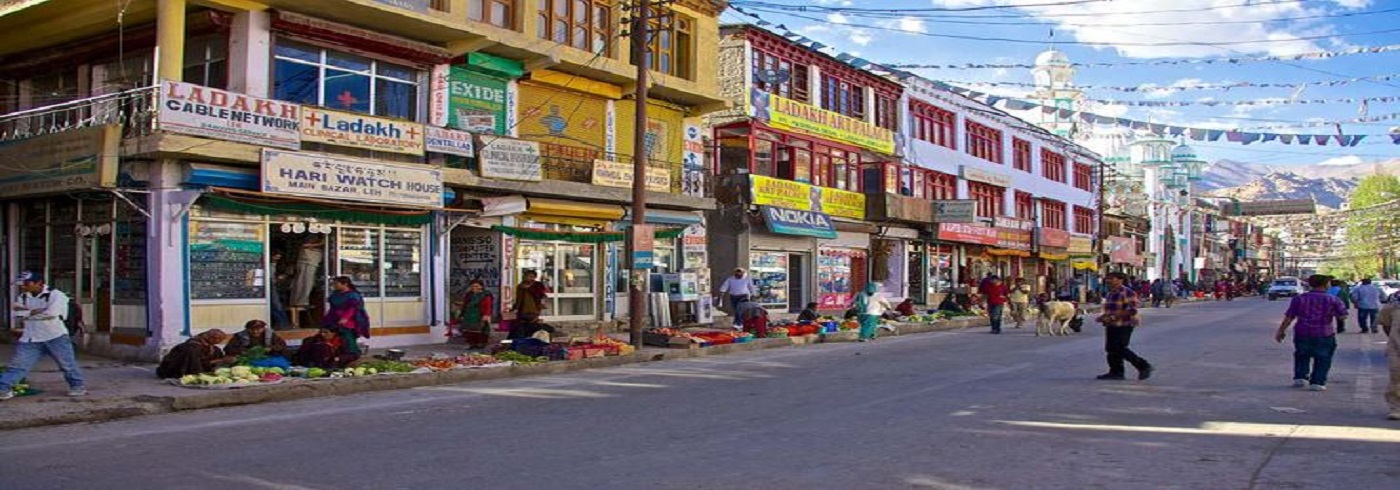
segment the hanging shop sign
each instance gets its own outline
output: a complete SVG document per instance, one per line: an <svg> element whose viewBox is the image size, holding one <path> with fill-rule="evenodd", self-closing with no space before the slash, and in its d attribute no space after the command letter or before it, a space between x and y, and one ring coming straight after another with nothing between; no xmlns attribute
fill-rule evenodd
<svg viewBox="0 0 1400 490"><path fill-rule="evenodd" d="M0 199L52 192L79 190L116 186L121 134L121 125L107 125L90 127L58 132L21 140L0 142L0 166L6 170L0 177Z"/></svg>
<svg viewBox="0 0 1400 490"><path fill-rule="evenodd" d="M869 215L874 219L888 219L923 224L932 222L933 210L926 200L917 198L886 193L874 198Z"/></svg>
<svg viewBox="0 0 1400 490"><path fill-rule="evenodd" d="M474 135L468 132L434 127L425 127L425 149L429 152L441 153L469 157L475 156L473 139Z"/></svg>
<svg viewBox="0 0 1400 490"><path fill-rule="evenodd" d="M1131 237L1110 236L1107 244L1109 253L1110 261L1114 263L1127 264L1137 264L1142 261L1138 256L1135 242Z"/></svg>
<svg viewBox="0 0 1400 490"><path fill-rule="evenodd" d="M629 243L632 256L631 269L646 270L654 267L654 248L655 230L654 225L644 224L638 224L629 228Z"/></svg>
<svg viewBox="0 0 1400 490"><path fill-rule="evenodd" d="M861 120L799 102L756 89L751 91L750 116L776 129L796 131L865 148L887 154L893 154L895 150L895 139L892 131Z"/></svg>
<svg viewBox="0 0 1400 490"><path fill-rule="evenodd" d="M1038 242L1041 247L1068 248L1070 241L1070 236L1068 231L1051 228L1041 227L1037 229L1038 233Z"/></svg>
<svg viewBox="0 0 1400 490"><path fill-rule="evenodd" d="M429 8L433 2L430 0L372 0L376 3L424 14L429 13Z"/></svg>
<svg viewBox="0 0 1400 490"><path fill-rule="evenodd" d="M684 124L684 143L682 157L683 167L688 170L701 170L705 167L704 156L705 150L703 142L703 133L700 125L689 123Z"/></svg>
<svg viewBox="0 0 1400 490"><path fill-rule="evenodd" d="M708 240L705 226L701 224L692 224L687 227L682 236L682 249L683 263L682 268L688 270L698 270L706 267Z"/></svg>
<svg viewBox="0 0 1400 490"><path fill-rule="evenodd" d="M309 107L303 107L301 133L303 142L315 142L370 150L418 155L422 155L424 151L424 127L420 124L397 120Z"/></svg>
<svg viewBox="0 0 1400 490"><path fill-rule="evenodd" d="M477 157L482 177L537 182L543 180L540 146L537 142L498 137L484 137Z"/></svg>
<svg viewBox="0 0 1400 490"><path fill-rule="evenodd" d="M997 246L1004 249L1027 251L1031 250L1032 246L1032 231L1013 228L996 227L996 231L998 239Z"/></svg>
<svg viewBox="0 0 1400 490"><path fill-rule="evenodd" d="M605 160L594 160L591 180L594 185L613 187L631 188L634 180L633 164L622 163ZM658 192L670 192L671 182L671 176L662 169L648 168L645 176L647 190Z"/></svg>
<svg viewBox="0 0 1400 490"><path fill-rule="evenodd" d="M1002 216L994 217L994 227L1026 231L1032 231L1034 227L1034 222L1031 220Z"/></svg>
<svg viewBox="0 0 1400 490"><path fill-rule="evenodd" d="M933 200L933 221L937 223L972 223L976 221L976 207L977 201L973 200Z"/></svg>
<svg viewBox="0 0 1400 490"><path fill-rule="evenodd" d="M858 193L828 188L757 175L750 175L753 204L758 205L817 212L829 215L860 220L865 219L866 195Z"/></svg>
<svg viewBox="0 0 1400 490"><path fill-rule="evenodd" d="M961 177L967 180L984 183L1001 187L1010 187L1012 184L1012 179L1010 175L985 170L967 165L960 166Z"/></svg>
<svg viewBox="0 0 1400 490"><path fill-rule="evenodd" d="M1068 252L1073 255L1082 255L1093 254L1093 241L1092 237L1082 236L1075 236L1071 235L1069 239Z"/></svg>
<svg viewBox="0 0 1400 490"><path fill-rule="evenodd" d="M245 95L183 82L163 80L157 117L159 128L163 131L293 150L300 149L301 136L299 130L301 110L300 105Z"/></svg>
<svg viewBox="0 0 1400 490"><path fill-rule="evenodd" d="M267 193L362 202L433 208L441 208L443 204L443 183L441 170L424 166L404 164L393 164L335 156L264 149L262 156L262 191Z"/></svg>
<svg viewBox="0 0 1400 490"><path fill-rule="evenodd" d="M939 223L938 236L939 240L994 246L999 244L999 236L995 228L973 223Z"/></svg>
<svg viewBox="0 0 1400 490"><path fill-rule="evenodd" d="M770 231L779 234L814 237L828 239L834 239L838 236L833 223L828 215L819 212L781 208L765 205L760 208Z"/></svg>
<svg viewBox="0 0 1400 490"><path fill-rule="evenodd" d="M507 116L508 112L509 82L504 79L487 75L463 66L442 66L435 70L433 94L433 124L446 126L475 133L508 135Z"/></svg>

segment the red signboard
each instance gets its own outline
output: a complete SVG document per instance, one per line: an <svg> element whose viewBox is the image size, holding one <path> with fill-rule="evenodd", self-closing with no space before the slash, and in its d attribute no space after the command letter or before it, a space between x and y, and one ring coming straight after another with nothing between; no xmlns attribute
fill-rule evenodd
<svg viewBox="0 0 1400 490"><path fill-rule="evenodd" d="M940 240L995 246L999 244L999 237L996 229L978 224L962 223L940 223L938 234Z"/></svg>
<svg viewBox="0 0 1400 490"><path fill-rule="evenodd" d="M1070 243L1070 236L1068 232L1064 230L1055 229L1043 227L1039 229L1039 244L1044 247L1067 248Z"/></svg>

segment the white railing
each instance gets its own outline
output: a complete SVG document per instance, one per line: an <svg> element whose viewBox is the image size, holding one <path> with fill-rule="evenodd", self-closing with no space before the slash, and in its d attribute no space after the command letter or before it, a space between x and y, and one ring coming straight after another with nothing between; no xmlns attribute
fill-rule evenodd
<svg viewBox="0 0 1400 490"><path fill-rule="evenodd" d="M86 127L123 124L123 137L149 135L155 128L158 93L157 87L151 86L77 100L0 115L0 142L24 139Z"/></svg>

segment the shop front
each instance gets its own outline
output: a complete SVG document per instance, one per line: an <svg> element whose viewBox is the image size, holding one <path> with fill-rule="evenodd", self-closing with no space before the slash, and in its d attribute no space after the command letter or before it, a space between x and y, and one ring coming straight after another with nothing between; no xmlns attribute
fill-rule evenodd
<svg viewBox="0 0 1400 490"><path fill-rule="evenodd" d="M1073 270L1070 264L1068 249L1070 242L1070 236L1067 231L1043 226L1036 228L1036 242L1037 256L1044 264L1041 271L1045 291L1055 291L1057 295L1077 295L1069 288L1074 284L1071 280L1074 276Z"/></svg>
<svg viewBox="0 0 1400 490"><path fill-rule="evenodd" d="M1000 241L997 228L979 223L940 223L937 237L940 242L948 244L948 248L954 251L952 255L954 259L951 271L952 294L966 294L973 291L979 279L995 272L995 257L988 252L996 248ZM936 304L946 295L938 295L935 302L931 297L931 304Z"/></svg>
<svg viewBox="0 0 1400 490"><path fill-rule="evenodd" d="M996 217L994 223L998 240L995 248L989 249L988 253L995 258L997 264L993 268L997 275L1009 281L1019 278L1026 278L1029 284L1035 287L1034 277L1027 277L1029 273L1033 273L1036 269L1034 259L1032 259L1032 240L1034 225L1033 221L1007 217Z"/></svg>
<svg viewBox="0 0 1400 490"><path fill-rule="evenodd" d="M616 277L620 242L616 233L606 234L626 214L623 206L569 201L547 198L529 197L526 212L506 219L507 225L496 229L504 232L503 242L504 272L509 279L503 287L502 303L507 305L514 300L514 286L522 280L526 272L533 272L552 291L543 315L545 321L584 321L605 319L605 315L616 310L614 302L617 289L609 277Z"/></svg>
<svg viewBox="0 0 1400 490"><path fill-rule="evenodd" d="M1097 273L1100 268L1094 248L1094 240L1092 236L1077 234L1071 234L1067 251L1071 268L1086 292L1098 290L1099 278Z"/></svg>
<svg viewBox="0 0 1400 490"><path fill-rule="evenodd" d="M933 204L930 200L895 194L891 189L898 190L886 183L885 193L869 195L867 201L867 214L872 222L889 223L877 228L871 242L871 280L880 282L886 295L898 298L911 298L918 304L924 304L927 296L925 289L927 271L923 248L920 244L922 231L926 231L933 220ZM884 165L885 173L901 170L891 165Z"/></svg>

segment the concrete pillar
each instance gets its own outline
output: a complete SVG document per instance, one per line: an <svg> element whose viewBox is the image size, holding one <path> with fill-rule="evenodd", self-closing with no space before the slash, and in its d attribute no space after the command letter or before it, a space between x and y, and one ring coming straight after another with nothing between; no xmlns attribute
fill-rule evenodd
<svg viewBox="0 0 1400 490"><path fill-rule="evenodd" d="M272 46L271 21L270 12L265 11L248 11L236 13L230 30L229 49L229 90L259 97L270 97L270 74Z"/></svg>
<svg viewBox="0 0 1400 490"><path fill-rule="evenodd" d="M186 0L157 0L157 47L156 52L158 56L157 65L157 78L178 81L182 80L186 31Z"/></svg>
<svg viewBox="0 0 1400 490"><path fill-rule="evenodd" d="M150 218L148 224L147 266L148 288L148 323L151 335L147 342L147 350L162 350L188 339L189 317L189 302L186 285L187 272L185 264L188 216L187 209L192 197L189 191L180 190L179 185L182 178L182 166L178 160L164 159L152 163L150 169L150 188L153 189L150 200Z"/></svg>

